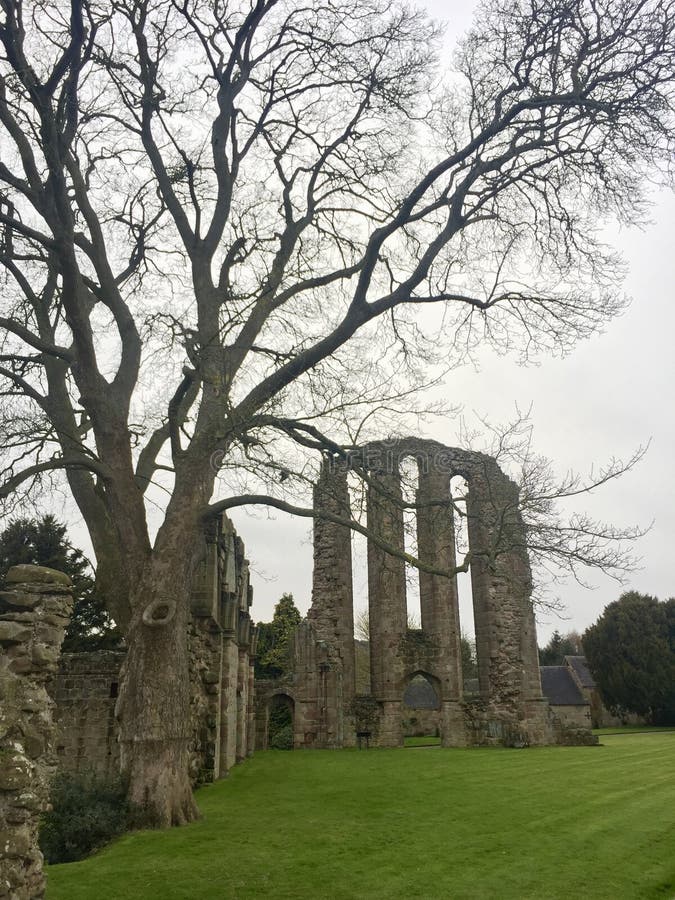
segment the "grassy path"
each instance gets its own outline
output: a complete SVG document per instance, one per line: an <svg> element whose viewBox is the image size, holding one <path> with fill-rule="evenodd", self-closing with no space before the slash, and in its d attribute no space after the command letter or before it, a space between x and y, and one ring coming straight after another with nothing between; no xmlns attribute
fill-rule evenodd
<svg viewBox="0 0 675 900"><path fill-rule="evenodd" d="M144 832L126 836L93 858L79 863L49 868L48 900L231 900L255 898L330 900L413 900L504 898L555 900L559 898L675 898L675 733L607 736L602 747L511 750L440 750L429 754L400 751L263 753L237 768L227 780L199 791L202 821L168 833Z"/></svg>

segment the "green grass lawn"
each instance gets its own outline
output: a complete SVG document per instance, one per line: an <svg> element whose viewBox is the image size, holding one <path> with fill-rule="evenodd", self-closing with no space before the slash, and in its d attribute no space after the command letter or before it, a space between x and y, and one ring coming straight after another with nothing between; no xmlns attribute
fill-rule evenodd
<svg viewBox="0 0 675 900"><path fill-rule="evenodd" d="M448 750L417 752L405 750L265 752L236 768L228 779L198 792L202 821L170 832L143 832L127 835L88 861L49 868L47 900L158 900L236 898L307 898L313 900L384 898L443 900L462 898L535 898L541 900L560 898L674 898L675 892L675 733L657 733L603 738L604 746L583 748Z"/></svg>
<svg viewBox="0 0 675 900"><path fill-rule="evenodd" d="M629 725L631 726L618 726L594 729L594 733L600 737L616 734L635 734L657 732L665 733L670 732L675 732L675 727L669 726Z"/></svg>
<svg viewBox="0 0 675 900"><path fill-rule="evenodd" d="M440 746L440 737L428 735L430 736L414 736L404 738L404 747L417 747L436 746Z"/></svg>

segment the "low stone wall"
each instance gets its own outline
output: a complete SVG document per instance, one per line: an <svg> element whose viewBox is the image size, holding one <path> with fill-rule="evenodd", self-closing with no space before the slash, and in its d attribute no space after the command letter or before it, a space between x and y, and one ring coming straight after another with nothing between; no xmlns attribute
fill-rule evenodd
<svg viewBox="0 0 675 900"><path fill-rule="evenodd" d="M56 704L55 716L57 729L56 750L60 771L71 774L83 774L89 777L105 779L119 775L119 750L115 717L115 707L118 691L120 670L126 651L97 651L93 652L63 654L60 660L53 693Z"/></svg>
<svg viewBox="0 0 675 900"><path fill-rule="evenodd" d="M47 688L56 670L59 651L72 609L70 578L54 570L33 566L17 566L10 570L6 579L6 588L0 594L0 644L3 652L0 661L0 823L0 898L11 900L39 900L44 894L43 858L37 844L40 816L48 807L49 781L55 769L53 707Z"/></svg>
<svg viewBox="0 0 675 900"><path fill-rule="evenodd" d="M573 728L580 728L591 729L591 710L588 704L574 706L572 705L551 705L552 712L567 726Z"/></svg>

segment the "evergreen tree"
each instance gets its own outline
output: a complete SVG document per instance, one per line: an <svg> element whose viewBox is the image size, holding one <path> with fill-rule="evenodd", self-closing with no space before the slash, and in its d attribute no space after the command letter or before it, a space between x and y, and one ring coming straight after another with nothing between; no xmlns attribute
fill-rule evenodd
<svg viewBox="0 0 675 900"><path fill-rule="evenodd" d="M122 643L119 631L106 611L102 599L96 594L94 580L89 563L81 550L73 547L67 537L66 526L60 523L51 515L46 515L39 519L20 518L10 522L0 535L0 583L4 580L9 569L14 565L25 564L45 566L63 572L71 577L73 584L74 608L62 648L63 652L75 652L119 648Z"/></svg>
<svg viewBox="0 0 675 900"><path fill-rule="evenodd" d="M572 655L582 655L583 651L580 638L577 632L572 631L562 636L556 628L548 643L543 648L539 648L539 664L542 666L558 666L563 665L565 656Z"/></svg>
<svg viewBox="0 0 675 900"><path fill-rule="evenodd" d="M255 667L256 678L276 678L289 673L291 666L291 643L293 635L302 618L300 613L295 605L293 595L285 592L275 606L272 623L258 623L258 646Z"/></svg>
<svg viewBox="0 0 675 900"><path fill-rule="evenodd" d="M633 712L645 716L655 723L675 723L675 599L660 603L657 598L635 592L626 592L616 601L607 606L598 621L584 633L583 642L589 664L605 704L612 710Z"/></svg>

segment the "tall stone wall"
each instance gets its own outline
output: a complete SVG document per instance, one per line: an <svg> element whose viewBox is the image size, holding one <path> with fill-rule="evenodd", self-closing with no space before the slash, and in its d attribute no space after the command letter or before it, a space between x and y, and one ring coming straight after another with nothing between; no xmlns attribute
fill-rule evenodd
<svg viewBox="0 0 675 900"><path fill-rule="evenodd" d="M531 601L532 583L524 528L519 511L517 486L500 471L493 459L477 454L470 480L467 507L469 542L472 551L471 572L480 695L491 722L503 722L510 730L519 729L530 743L550 743L552 735L547 702L542 695L534 614Z"/></svg>
<svg viewBox="0 0 675 900"><path fill-rule="evenodd" d="M402 742L400 709L391 709L400 703L399 686L404 674L404 664L399 651L407 630L405 564L403 558L390 553L382 546L371 539L367 542L371 691L384 706L380 731L382 740L397 745ZM370 532L400 554L405 550L400 473L397 468L392 470L385 468L372 472L371 483L368 490L367 523Z"/></svg>
<svg viewBox="0 0 675 900"><path fill-rule="evenodd" d="M59 651L72 609L70 579L57 571L40 567L23 565L9 570L5 588L0 594L0 645L3 651L0 664L0 897L9 900L39 900L44 894L43 858L37 843L40 815L48 808L49 782L55 768L53 707L48 688L56 670Z"/></svg>
<svg viewBox="0 0 675 900"><path fill-rule="evenodd" d="M253 660L255 649L255 630L251 625L249 610L253 598L244 546L228 519L223 517L212 522L205 536L203 555L194 579L189 632L191 713L190 774L194 783L209 782L225 776L231 767L253 752L254 737L248 730L254 727ZM62 771L94 777L110 777L119 772L119 752L114 711L124 651L106 652L66 654L60 660L54 687L58 731L57 748L59 767Z"/></svg>
<svg viewBox="0 0 675 900"><path fill-rule="evenodd" d="M520 515L518 488L489 456L418 439L411 438L368 444L345 458L326 460L316 487L313 601L307 620L297 629L293 673L278 684L266 683L258 707L258 745L266 747L269 706L277 692L289 697L294 706L294 746L350 746L359 732L377 746L400 746L407 714L403 702L404 691L417 675L423 675L439 694L438 710L422 718L437 721L443 745L544 744L577 739L563 734L541 691L530 570L524 526ZM350 539L347 527L335 518L350 519L347 473L352 465L367 482L368 570L370 694L355 693ZM468 487L466 505L479 677L478 696L464 697L456 571L455 516L450 479L461 475ZM413 457L419 466L416 502L422 629L408 629L401 461Z"/></svg>
<svg viewBox="0 0 675 900"><path fill-rule="evenodd" d="M258 747L267 747L270 705L278 695L286 698L293 711L295 745L330 749L350 745L356 740L350 710L356 688L352 578L351 529L334 518L347 521L351 518L346 468L326 459L314 490L314 506L323 513L314 520L314 574L311 607L306 620L297 630L293 651L295 673L292 678L258 683L256 690L259 694L256 726Z"/></svg>
<svg viewBox="0 0 675 900"><path fill-rule="evenodd" d="M418 554L421 563L451 575L433 574L423 569L419 569L420 605L422 633L434 653L427 670L439 680L440 708L439 728L445 746L461 746L466 743L461 705L463 693L463 679L461 663L461 634L457 580L454 572L457 566L453 503L450 473L428 465L428 456L423 456L418 466L418 488L416 493ZM412 673L408 671L405 676L409 679Z"/></svg>
<svg viewBox="0 0 675 900"><path fill-rule="evenodd" d="M353 695L355 688L355 653L352 639L354 631L352 561L351 546L351 529L326 518L319 517L314 520L314 567L312 589L312 604L307 618L314 626L318 640L327 641L339 649L342 678L346 693ZM351 519L351 514L347 481L347 470L327 459L322 466L320 476L314 490L314 507L347 520Z"/></svg>

